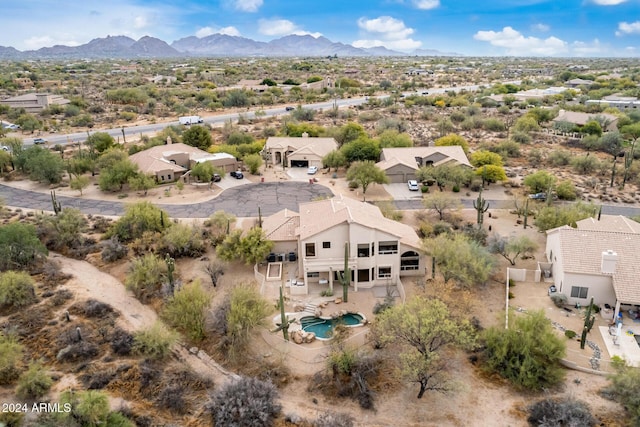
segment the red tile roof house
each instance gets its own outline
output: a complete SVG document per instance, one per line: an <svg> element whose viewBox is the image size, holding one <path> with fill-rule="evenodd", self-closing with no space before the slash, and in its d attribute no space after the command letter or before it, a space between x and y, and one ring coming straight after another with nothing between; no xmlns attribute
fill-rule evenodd
<svg viewBox="0 0 640 427"><path fill-rule="evenodd" d="M621 312L628 316L629 311L637 313L640 300L640 224L622 216L602 215L600 221L593 218L578 221L576 228L564 226L547 231L546 256L551 266L553 281L558 293L565 295L570 304L588 305L592 296L596 305L603 306L607 304L615 308L614 319Z"/></svg>

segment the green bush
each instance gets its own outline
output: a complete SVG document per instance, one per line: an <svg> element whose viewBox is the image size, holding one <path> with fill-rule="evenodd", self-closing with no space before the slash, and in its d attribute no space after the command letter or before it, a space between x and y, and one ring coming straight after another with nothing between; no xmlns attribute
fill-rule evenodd
<svg viewBox="0 0 640 427"><path fill-rule="evenodd" d="M576 337L576 332L572 330L566 330L565 333L564 333L567 338L572 339Z"/></svg>
<svg viewBox="0 0 640 427"><path fill-rule="evenodd" d="M138 299L144 302L149 298L157 294L160 290L166 276L167 267L164 261L154 254L148 254L141 257L135 258L130 266L128 275L125 280L125 285L127 289L131 290Z"/></svg>
<svg viewBox="0 0 640 427"><path fill-rule="evenodd" d="M160 244L157 250L158 253L169 253L173 258L186 257L197 257L203 254L206 250L206 243L201 228L194 225L190 225L179 223L173 225L164 231Z"/></svg>
<svg viewBox="0 0 640 427"><path fill-rule="evenodd" d="M122 242L126 243L142 236L145 231L161 232L172 224L167 213L149 202L139 202L127 207L125 214L115 222L105 235L106 239L115 236Z"/></svg>
<svg viewBox="0 0 640 427"><path fill-rule="evenodd" d="M18 381L18 386L16 390L16 394L23 399L35 399L44 396L50 388L53 382L51 378L47 373L41 363L37 362L33 362L29 366L28 370L21 375Z"/></svg>
<svg viewBox="0 0 640 427"><path fill-rule="evenodd" d="M0 425L7 427L19 427L24 425L25 413L21 412L0 412Z"/></svg>
<svg viewBox="0 0 640 427"><path fill-rule="evenodd" d="M33 279L28 273L20 271L8 271L0 274L0 307L4 306L15 307L24 307L33 303L36 299Z"/></svg>
<svg viewBox="0 0 640 427"><path fill-rule="evenodd" d="M558 426L571 426L590 427L596 425L596 421L590 412L588 406L583 402L570 399L563 399L559 400L548 398L534 404L529 407L530 414L527 420L531 426L547 427Z"/></svg>
<svg viewBox="0 0 640 427"><path fill-rule="evenodd" d="M13 222L0 227L0 270L19 269L26 269L33 266L35 262L41 259L49 253L46 248L39 240L34 226L30 224L26 224L18 222Z"/></svg>
<svg viewBox="0 0 640 427"><path fill-rule="evenodd" d="M483 366L489 372L498 374L508 380L519 389L538 390L556 385L563 380L565 372L559 362L565 355L566 350L564 342L556 335L550 322L545 316L544 311L536 311L512 318L509 329L495 327L484 330L483 337L485 348L483 355Z"/></svg>
<svg viewBox="0 0 640 427"><path fill-rule="evenodd" d="M14 337L5 335L0 333L0 384L7 384L16 379L19 375L20 370L19 366L23 355L23 346Z"/></svg>
<svg viewBox="0 0 640 427"><path fill-rule="evenodd" d="M212 296L202 286L199 280L197 280L180 288L175 294L167 303L163 311L163 317L174 327L186 333L191 340L196 341L202 341L205 337L205 314L210 305Z"/></svg>
<svg viewBox="0 0 640 427"><path fill-rule="evenodd" d="M555 294L551 295L551 299L555 306L561 308L563 307L567 304L568 300L565 294Z"/></svg>
<svg viewBox="0 0 640 427"><path fill-rule="evenodd" d="M631 424L635 426L640 425L640 368L633 367L626 364L625 360L616 360L613 364L615 372L609 378L611 383L606 390L606 394L610 395L617 401L623 405L628 413Z"/></svg>
<svg viewBox="0 0 640 427"><path fill-rule="evenodd" d="M156 322L150 328L137 332L134 337L134 343L133 348L135 352L151 359L164 359L170 353L171 347L178 341L178 334L174 331L168 328L160 322Z"/></svg>
<svg viewBox="0 0 640 427"><path fill-rule="evenodd" d="M230 356L232 357L241 355L248 341L252 329L261 324L263 319L268 313L268 305L254 286L247 284L241 284L232 289L230 299L230 307L227 316L227 337L229 345L228 350Z"/></svg>

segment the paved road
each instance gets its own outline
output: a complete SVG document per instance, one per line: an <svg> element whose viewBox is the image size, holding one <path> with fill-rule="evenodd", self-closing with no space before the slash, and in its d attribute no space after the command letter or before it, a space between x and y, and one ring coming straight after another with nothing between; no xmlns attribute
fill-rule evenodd
<svg viewBox="0 0 640 427"><path fill-rule="evenodd" d="M300 203L311 201L320 197L333 195L330 189L322 185L297 182L275 182L265 183L249 184L226 190L217 197L208 201L192 204L171 205L155 204L174 218L207 218L215 211L222 210L240 217L258 217L258 206L263 216L271 215L285 208L298 212ZM19 189L0 184L0 195L8 206L47 211L52 211L51 194ZM118 216L123 214L127 202L106 201L60 196L56 196L63 208L72 207L80 209L83 213L97 215Z"/></svg>
<svg viewBox="0 0 640 427"><path fill-rule="evenodd" d="M171 125L179 125L179 121L165 122L145 125L113 128L114 129L96 129L91 132L105 132L115 138L122 136L124 131L125 138L128 136L136 136L140 134L155 133ZM368 102L369 97L358 97L354 98L338 99L328 101L301 105L305 109L321 110L339 107L357 106ZM218 124L222 124L229 121L237 121L240 115L248 119L256 118L254 110L217 115L208 117L203 117L204 122L213 125ZM46 137L49 145L51 146L59 144L63 145L71 143L75 143L87 140L87 132L77 132L69 134L51 135ZM463 91L473 91L479 89L478 85L465 86L429 89L429 94ZM281 107L266 109L262 110L267 117L285 115L291 114L283 106ZM25 145L31 145L34 138L23 138ZM375 98L384 99L389 97L389 95L380 95ZM417 92L404 92L403 96L409 96Z"/></svg>

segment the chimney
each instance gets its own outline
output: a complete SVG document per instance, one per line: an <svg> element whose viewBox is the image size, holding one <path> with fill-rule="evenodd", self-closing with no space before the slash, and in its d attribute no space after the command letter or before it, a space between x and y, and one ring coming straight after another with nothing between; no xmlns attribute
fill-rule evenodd
<svg viewBox="0 0 640 427"><path fill-rule="evenodd" d="M602 255L601 272L604 274L614 274L618 257L617 253L612 250L602 251Z"/></svg>

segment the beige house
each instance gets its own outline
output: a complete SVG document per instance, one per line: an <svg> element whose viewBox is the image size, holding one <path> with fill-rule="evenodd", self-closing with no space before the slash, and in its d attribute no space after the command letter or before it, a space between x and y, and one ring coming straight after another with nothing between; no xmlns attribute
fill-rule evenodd
<svg viewBox="0 0 640 427"><path fill-rule="evenodd" d="M576 228L565 226L547 231L546 256L551 266L551 272L557 292L566 296L571 304L588 305L593 296L595 304L615 306L615 317L621 311L633 310L633 305L640 305L640 284L638 270L640 263L640 224L622 216L602 215L599 221L593 218L578 221Z"/></svg>
<svg viewBox="0 0 640 427"><path fill-rule="evenodd" d="M376 165L386 173L391 183L400 183L416 179L416 172L423 166L437 166L447 164L471 167L471 165L461 146L446 146L438 147L434 146L432 147L405 147L383 148L380 161Z"/></svg>
<svg viewBox="0 0 640 427"><path fill-rule="evenodd" d="M148 175L154 175L159 183L174 181L184 176L188 180L188 172L195 164L206 161L221 169L226 173L238 169L238 160L233 156L226 153L218 153L212 154L194 147L181 143L171 144L156 146L129 156L129 158L133 163L137 164L140 171Z"/></svg>
<svg viewBox="0 0 640 427"><path fill-rule="evenodd" d="M401 277L423 275L425 271L425 259L420 240L413 228L407 225L385 218L376 206L344 197L335 198L301 204L299 213L283 210L265 219L263 227L268 238L275 242L274 251L280 251L284 254L294 253L298 274L296 293L307 294L310 285L326 286L331 291L344 271L345 243L348 247L348 265L351 272L351 285L353 290L398 284Z"/></svg>
<svg viewBox="0 0 640 427"><path fill-rule="evenodd" d="M71 102L59 95L54 95L46 93L30 93L5 99L0 101L0 103L15 109L24 108L27 113L37 113L54 104L61 105L65 105Z"/></svg>
<svg viewBox="0 0 640 427"><path fill-rule="evenodd" d="M269 137L266 142L263 152L267 160L267 164L280 165L284 163L288 167L303 167L316 166L319 168L323 167L322 160L330 151L337 150L338 145L334 138L309 137L305 134L301 137Z"/></svg>
<svg viewBox="0 0 640 427"><path fill-rule="evenodd" d="M558 116L552 120L555 122L568 122L580 126L584 126L588 122L594 120L598 117L606 119L607 125L603 127L603 131L616 131L617 129L618 117L610 114L603 114L605 113L595 114L560 110Z"/></svg>

